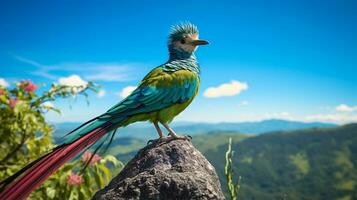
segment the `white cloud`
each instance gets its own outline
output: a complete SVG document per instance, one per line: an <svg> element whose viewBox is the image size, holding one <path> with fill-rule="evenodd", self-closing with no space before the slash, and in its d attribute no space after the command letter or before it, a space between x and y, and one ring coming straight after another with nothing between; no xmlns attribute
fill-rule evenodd
<svg viewBox="0 0 357 200"><path fill-rule="evenodd" d="M98 64L88 64L87 68L91 68L94 69L93 72L84 75L86 79L96 81L106 81L110 82L121 81L125 81L130 80L129 74L128 76L130 66L126 65L116 64L100 64L96 63Z"/></svg>
<svg viewBox="0 0 357 200"><path fill-rule="evenodd" d="M49 70L50 66L47 66L37 62L33 60L28 59L20 56L14 56L14 57L16 60L26 64L34 66L38 68L38 69L33 71L32 74L42 77L50 79L54 79L58 78L58 77L54 75L49 73L50 69Z"/></svg>
<svg viewBox="0 0 357 200"><path fill-rule="evenodd" d="M248 87L247 83L245 83L233 80L229 83L225 83L220 85L216 87L211 87L206 89L203 95L208 98L215 98L225 96L232 96L237 95L244 90L247 90L248 88Z"/></svg>
<svg viewBox="0 0 357 200"><path fill-rule="evenodd" d="M292 120L294 119L289 112L285 112L285 111L283 112L269 113L264 115L263 119L285 119Z"/></svg>
<svg viewBox="0 0 357 200"><path fill-rule="evenodd" d="M329 122L341 124L349 123L353 122L357 122L357 114L351 113L330 113L326 114L320 114L308 116L305 119L308 121L312 121Z"/></svg>
<svg viewBox="0 0 357 200"><path fill-rule="evenodd" d="M125 63L127 64L112 62L105 63L87 62L72 62L60 63L52 65L45 65L30 59L25 58L18 56L14 56L15 59L23 63L37 67L37 69L32 72L32 74L46 78L54 80L60 78L56 75L59 72L66 72L79 74L80 73L85 79L95 81L118 81L118 82L131 80L132 71L142 65L134 63Z"/></svg>
<svg viewBox="0 0 357 200"><path fill-rule="evenodd" d="M86 87L88 83L81 78L80 76L76 75L71 75L67 77L63 77L59 78L58 83L60 85L68 86L73 87Z"/></svg>
<svg viewBox="0 0 357 200"><path fill-rule="evenodd" d="M353 106L344 104L340 104L334 108L328 107L329 112L324 113L320 114L317 114L306 116L304 120L309 121L316 121L332 123L340 124L344 124L348 123L357 122L357 106Z"/></svg>
<svg viewBox="0 0 357 200"><path fill-rule="evenodd" d="M344 112L350 112L357 111L357 106L349 106L345 104L342 104L338 105L335 109L337 110L335 111Z"/></svg>
<svg viewBox="0 0 357 200"><path fill-rule="evenodd" d="M62 77L58 79L58 85L60 85L72 87L76 87L77 88L73 88L72 91L74 93L78 93L82 91L88 86L88 82L84 81L80 76L76 75L71 75L67 77Z"/></svg>
<svg viewBox="0 0 357 200"><path fill-rule="evenodd" d="M119 96L122 98L125 98L131 94L137 87L135 86L128 86L124 88L119 92Z"/></svg>
<svg viewBox="0 0 357 200"><path fill-rule="evenodd" d="M103 90L100 90L97 94L98 97L101 98L105 96L106 92L106 91L102 89Z"/></svg>
<svg viewBox="0 0 357 200"><path fill-rule="evenodd" d="M50 102L47 101L47 102L42 103L41 106L47 108L54 108L54 104Z"/></svg>
<svg viewBox="0 0 357 200"><path fill-rule="evenodd" d="M32 65L37 67L41 67L45 66L35 61L19 56L14 56L15 59L21 62L26 63L30 65Z"/></svg>
<svg viewBox="0 0 357 200"><path fill-rule="evenodd" d="M0 78L0 86L5 87L5 88L9 86L9 84L4 78Z"/></svg>

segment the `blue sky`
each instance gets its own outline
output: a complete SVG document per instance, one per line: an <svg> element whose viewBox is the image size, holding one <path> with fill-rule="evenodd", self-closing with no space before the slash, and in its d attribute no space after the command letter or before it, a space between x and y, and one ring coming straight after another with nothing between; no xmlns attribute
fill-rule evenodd
<svg viewBox="0 0 357 200"><path fill-rule="evenodd" d="M199 27L201 38L207 39L212 43L208 46L200 47L196 53L202 68L200 92L194 103L176 120L217 122L224 121L252 121L270 118L279 118L306 121L326 121L340 123L345 123L357 120L357 1L294 1L285 1L139 1L60 1L9 1L0 3L0 83L5 81L11 86L16 81L29 78L37 83L49 84L77 74L84 81L92 80L101 85L105 92L104 96L91 95L89 107L81 97L69 108L67 100L54 102L55 105L63 110L62 115L49 114L48 119L53 122L76 121L86 120L105 111L121 99L120 92L128 86L135 86L149 70L165 62L168 57L166 44L170 26L182 21L190 21ZM217 93L216 98L208 98L204 93L208 89Z"/></svg>

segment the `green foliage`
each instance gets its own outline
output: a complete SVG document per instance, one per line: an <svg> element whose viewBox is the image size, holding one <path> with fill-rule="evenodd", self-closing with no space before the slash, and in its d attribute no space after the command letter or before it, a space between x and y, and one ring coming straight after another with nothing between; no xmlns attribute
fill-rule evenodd
<svg viewBox="0 0 357 200"><path fill-rule="evenodd" d="M44 114L52 111L61 112L50 103L59 98L75 98L79 95L87 96L87 91L97 91L97 86L90 82L83 86L51 85L50 89L39 95L35 92L39 87L30 81L20 81L13 89L8 89L0 86L0 147L1 151L0 156L0 181L13 174L41 155L45 154L54 147L52 135L53 128L45 119ZM91 162L87 168L82 172L80 169L88 158L67 163L56 172L37 189L31 194L30 199L87 199L91 197L95 191L107 184L111 178L111 174L108 167L113 166L120 168L124 165L112 156L107 156L101 159L97 154L97 159L95 163Z"/></svg>
<svg viewBox="0 0 357 200"><path fill-rule="evenodd" d="M238 142L234 141L232 144L232 151L235 151L238 156L232 162L232 166L239 166L236 172L244 178L239 191L239 199L290 199L294 200L303 199L357 199L357 156L357 123L334 128L313 128L287 132L276 132L247 138ZM204 154L216 169L224 189L228 188L225 179L224 167L225 159L222 155L227 151L227 145L225 144L207 151ZM229 198L229 194L225 193L226 197ZM213 141L207 141L208 144Z"/></svg>
<svg viewBox="0 0 357 200"><path fill-rule="evenodd" d="M298 172L299 172L303 175L307 175L309 171L310 167L309 162L306 156L306 154L302 153L296 153L298 154L290 155L289 158L292 164L296 166Z"/></svg>
<svg viewBox="0 0 357 200"><path fill-rule="evenodd" d="M234 150L233 152L231 148L232 142L232 138L229 138L228 149L225 155L226 162L225 163L224 171L226 178L227 186L229 194L231 200L236 200L238 195L239 187L240 189L240 184L241 176L239 176L237 181L238 182L234 183L233 178L234 173L233 166L233 162Z"/></svg>
<svg viewBox="0 0 357 200"><path fill-rule="evenodd" d="M200 152L204 153L208 151L208 150L213 151L217 150L218 148L219 147L223 145L227 145L227 138L232 138L235 142L240 141L250 136L233 132L216 132L218 133L213 132L213 133L199 135L195 136L193 141L194 145L198 148Z"/></svg>
<svg viewBox="0 0 357 200"><path fill-rule="evenodd" d="M107 164L110 164L117 168L122 168L124 165L114 157L110 155L107 155L99 161L89 165L81 174L81 170L86 163L86 159L78 160L73 162L67 163L57 171L37 189L31 195L29 199L33 200L44 199L90 199L94 195L96 191L102 188L108 184L112 177L109 169Z"/></svg>

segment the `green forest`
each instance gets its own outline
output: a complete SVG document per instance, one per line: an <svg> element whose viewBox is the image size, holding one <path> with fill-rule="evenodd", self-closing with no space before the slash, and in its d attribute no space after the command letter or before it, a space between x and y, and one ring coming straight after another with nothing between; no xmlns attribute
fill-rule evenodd
<svg viewBox="0 0 357 200"><path fill-rule="evenodd" d="M310 128L293 131L275 132L268 133L256 136L230 132L218 132L196 135L193 139L194 144L206 157L215 167L220 178L223 188L227 196L226 182L224 172L224 168L225 160L224 156L227 149L228 137L233 139L232 150L235 152L233 160L236 174L235 177L241 176L241 187L238 195L238 199L259 199L263 200L272 199L330 199L351 200L357 198L357 160L352 158L357 158L357 124L350 124L332 128ZM117 138L111 152L120 160L128 161L135 153L138 146L144 146L145 142L137 139L129 138Z"/></svg>

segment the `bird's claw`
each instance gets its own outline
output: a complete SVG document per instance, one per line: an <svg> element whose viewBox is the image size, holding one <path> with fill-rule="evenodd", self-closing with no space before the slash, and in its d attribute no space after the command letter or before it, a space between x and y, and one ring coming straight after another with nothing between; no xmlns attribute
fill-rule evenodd
<svg viewBox="0 0 357 200"><path fill-rule="evenodd" d="M149 145L153 143L155 141L153 140L148 140L147 145Z"/></svg>
<svg viewBox="0 0 357 200"><path fill-rule="evenodd" d="M147 143L147 145L158 143L167 142L169 142L173 140L185 140L190 141L192 140L192 136L188 135L183 136L173 135L170 133L169 132L169 137L164 137L157 139L149 140Z"/></svg>
<svg viewBox="0 0 357 200"><path fill-rule="evenodd" d="M147 145L159 143L167 141L169 137L161 137L161 138L149 140L147 143Z"/></svg>
<svg viewBox="0 0 357 200"><path fill-rule="evenodd" d="M177 135L173 135L173 134L169 132L168 135L168 136L173 138L174 139L183 139L192 140L192 136L188 135L181 136Z"/></svg>
<svg viewBox="0 0 357 200"><path fill-rule="evenodd" d="M171 138L171 140L184 140L191 141L192 139L192 138L190 135L186 135L182 136L176 135L174 136L172 135L168 138Z"/></svg>

